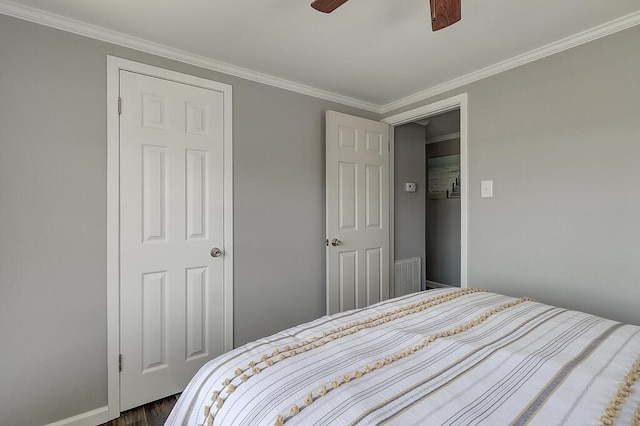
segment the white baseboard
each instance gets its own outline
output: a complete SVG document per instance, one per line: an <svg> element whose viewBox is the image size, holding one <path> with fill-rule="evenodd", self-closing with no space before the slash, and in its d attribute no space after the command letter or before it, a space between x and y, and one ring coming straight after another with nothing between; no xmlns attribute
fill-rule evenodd
<svg viewBox="0 0 640 426"><path fill-rule="evenodd" d="M426 280L426 287L431 288L460 288L458 287L452 286L440 283L434 281Z"/></svg>
<svg viewBox="0 0 640 426"><path fill-rule="evenodd" d="M71 417L54 422L45 426L95 426L106 422L110 420L108 406L104 406L97 409L93 410Z"/></svg>

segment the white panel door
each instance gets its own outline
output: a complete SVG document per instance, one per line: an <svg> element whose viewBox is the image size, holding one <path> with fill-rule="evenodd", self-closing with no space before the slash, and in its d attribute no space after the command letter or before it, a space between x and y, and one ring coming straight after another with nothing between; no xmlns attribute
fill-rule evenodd
<svg viewBox="0 0 640 426"><path fill-rule="evenodd" d="M189 380L203 364L224 351L224 282L223 256L224 202L223 193L224 173L224 95L220 92L120 70L120 95L122 99L122 113L120 117L120 276L121 344L122 364L120 398L122 411L182 391ZM215 247L220 248L220 257L212 257L211 250Z"/></svg>
<svg viewBox="0 0 640 426"><path fill-rule="evenodd" d="M327 110L326 122L327 268L327 314L366 306L388 298L389 290L389 128L387 124Z"/></svg>

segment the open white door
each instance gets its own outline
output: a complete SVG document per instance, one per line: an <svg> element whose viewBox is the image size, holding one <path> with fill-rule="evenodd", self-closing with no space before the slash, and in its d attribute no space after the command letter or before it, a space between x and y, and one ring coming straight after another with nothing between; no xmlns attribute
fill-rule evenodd
<svg viewBox="0 0 640 426"><path fill-rule="evenodd" d="M389 298L389 128L387 124L331 111L326 112L326 176L327 296L327 313L329 314L366 306Z"/></svg>

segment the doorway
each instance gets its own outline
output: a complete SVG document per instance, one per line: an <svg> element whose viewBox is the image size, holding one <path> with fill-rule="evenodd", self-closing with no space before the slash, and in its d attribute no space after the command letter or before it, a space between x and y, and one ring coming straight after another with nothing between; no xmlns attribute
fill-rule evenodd
<svg viewBox="0 0 640 426"><path fill-rule="evenodd" d="M231 86L114 57L108 57L107 66L108 123L107 146L107 245L108 409L110 418L118 417L119 412L181 391L200 366L221 353L232 348L233 289L232 133Z"/></svg>
<svg viewBox="0 0 640 426"><path fill-rule="evenodd" d="M426 170L425 190L420 196L425 199L424 219L425 227L424 237L425 263L424 275L427 288L460 287L460 244L461 183L460 174L460 111L458 109L422 120L418 123L424 126L425 142L425 153L422 165Z"/></svg>
<svg viewBox="0 0 640 426"><path fill-rule="evenodd" d="M390 163L391 197L391 234L395 238L390 250L392 267L397 271L390 274L392 296L399 296L407 292L425 289L428 283L430 287L451 286L467 287L468 172L467 95L463 94L384 119L392 127L390 132L391 154ZM450 275L443 279L442 271L434 270L433 265L429 271L429 259L442 265L442 260L438 255L442 254L442 248L431 247L432 255L429 257L427 241L427 195L428 189L427 172L428 156L427 142L434 146L431 156L459 155L460 173L457 185L452 186L453 197L440 202L439 208L444 204L454 204L457 197L459 206L459 222L454 227L456 232L451 232L451 223L447 224L449 232L448 250L459 254L459 265L457 259L450 261L446 268ZM426 128L431 122L453 118L459 125L459 131L441 131L440 135L434 134L427 138ZM396 141L397 136L403 137L402 132L417 135L416 149L422 154L408 153L397 149L396 144L403 141ZM419 167L420 171L415 178L407 178L407 171L401 162L395 161L396 154L408 159L407 169ZM416 259L419 259L419 283L407 286L405 273L415 276ZM456 142L447 142L448 147L438 147L434 145L452 139ZM447 151L452 145L459 147L459 154ZM418 123L401 130L397 134L396 130L409 123ZM413 265L405 266L404 261L412 261ZM451 274L451 268L456 269L455 274ZM430 217L437 213L431 210ZM435 278L430 272L436 273ZM449 282L441 283L444 279Z"/></svg>

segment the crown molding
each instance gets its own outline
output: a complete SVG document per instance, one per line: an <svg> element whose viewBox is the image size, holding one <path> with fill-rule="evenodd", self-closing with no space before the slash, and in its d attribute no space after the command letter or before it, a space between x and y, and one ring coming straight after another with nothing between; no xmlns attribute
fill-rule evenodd
<svg viewBox="0 0 640 426"><path fill-rule="evenodd" d="M427 99L457 88L552 55L640 24L640 11L622 17L558 41L438 85L418 92L384 105L378 105L251 70L205 57L97 26L5 0L0 0L0 13L65 31L159 56L271 86L384 115L393 111Z"/></svg>
<svg viewBox="0 0 640 426"><path fill-rule="evenodd" d="M549 44L479 70L416 93L385 105L380 106L381 114L386 114L397 109L419 102L440 94L526 64L595 40L640 24L640 11L638 11L590 29Z"/></svg>
<svg viewBox="0 0 640 426"><path fill-rule="evenodd" d="M381 113L380 106L353 98L280 78L219 61L185 51L173 48L160 44L65 17L9 1L0 0L0 13L28 21L91 38L144 52L233 76L298 93L377 113Z"/></svg>

